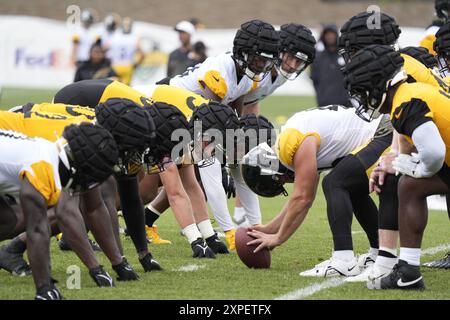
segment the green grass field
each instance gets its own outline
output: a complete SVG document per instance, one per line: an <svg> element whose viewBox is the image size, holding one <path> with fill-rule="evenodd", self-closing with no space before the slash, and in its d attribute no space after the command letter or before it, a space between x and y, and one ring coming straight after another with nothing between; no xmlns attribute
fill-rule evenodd
<svg viewBox="0 0 450 320"><path fill-rule="evenodd" d="M330 257L332 249L332 240L326 216L326 205L320 189L315 202L304 223L290 240L272 252L272 264L270 270L251 270L241 263L236 253L218 256L216 260L198 260L191 258L191 249L185 238L180 235L179 228L170 212L165 213L157 223L162 237L171 240L173 244L162 246L150 245L150 251L166 270L162 272L144 274L135 254L130 238L123 238L125 253L128 259L139 273L141 281L130 283L116 283L117 287L113 289L98 289L90 278L86 269L73 253L62 252L58 249L56 240L52 239L51 244L53 277L59 280L59 288L67 299L157 299L192 300L213 299L225 300L244 299L274 299L290 292L320 283L329 283L328 279L299 277L299 273ZM303 297L307 299L375 299L410 299L429 300L450 299L450 272L446 270L431 270L423 268L423 274L427 289L422 292L384 291L371 291L365 288L365 284L343 284ZM305 108L314 106L315 102L313 97L270 97L262 103L262 112L278 125L292 114ZM450 244L450 225L446 212L430 212L422 249ZM32 278L16 278L2 270L0 274L0 299L31 299L34 295L34 288ZM37 102L50 101L54 91L40 91L5 89L2 95L0 107L4 109L31 101ZM287 198L281 197L273 199L261 199L261 207L263 214L263 222L267 222L279 212ZM66 288L67 268L73 265L79 266L81 270L81 290L70 290ZM368 242L358 223L354 219L353 228L354 249L358 253L365 253L368 248ZM114 274L109 263L103 254L97 254L100 261L110 273ZM442 256L445 250L435 254L423 256L422 261L429 261ZM188 272L183 267L197 265L200 270ZM230 212L235 205L230 201Z"/></svg>

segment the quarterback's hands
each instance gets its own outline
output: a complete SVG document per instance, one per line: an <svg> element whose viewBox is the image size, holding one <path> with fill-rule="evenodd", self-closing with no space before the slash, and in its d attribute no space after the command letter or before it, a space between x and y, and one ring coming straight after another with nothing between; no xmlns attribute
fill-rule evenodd
<svg viewBox="0 0 450 320"><path fill-rule="evenodd" d="M232 196L233 198L236 196L236 192L235 187L234 180L225 167L222 167L222 184L226 194L229 200Z"/></svg>
<svg viewBox="0 0 450 320"><path fill-rule="evenodd" d="M400 154L393 162L393 167L396 171L396 175L401 174L407 175L416 178L423 178L424 176L420 166L420 159L417 153L413 153L410 155L404 154Z"/></svg>
<svg viewBox="0 0 450 320"><path fill-rule="evenodd" d="M270 251L281 244L277 234L267 234L257 230L249 228L247 232L247 234L257 239L255 239L247 243L247 245L257 245L256 250L255 248L254 253L256 253L260 251L265 248L268 248Z"/></svg>
<svg viewBox="0 0 450 320"><path fill-rule="evenodd" d="M375 192L380 193L381 191L380 186L383 186L385 178L387 174L395 174L395 170L393 167L393 162L397 155L396 153L392 152L380 157L377 164L370 174L369 183L369 193Z"/></svg>

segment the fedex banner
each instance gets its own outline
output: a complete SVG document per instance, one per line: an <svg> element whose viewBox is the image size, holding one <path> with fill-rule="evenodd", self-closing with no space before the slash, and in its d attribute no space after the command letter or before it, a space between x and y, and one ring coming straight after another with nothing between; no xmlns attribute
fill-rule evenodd
<svg viewBox="0 0 450 320"><path fill-rule="evenodd" d="M0 85L12 87L47 88L59 88L73 81L75 70L70 61L70 56L72 44L71 39L74 31L65 22L34 17L22 16L0 16ZM135 22L133 31L140 37L142 46L147 56L145 65L139 68L135 74L132 85L140 85L151 84L165 77L167 58L168 54L179 45L178 35L171 27L139 22ZM209 57L231 50L235 29L208 29L197 32L193 37L193 41L201 40L207 45ZM274 94L287 95L314 95L314 90L306 72L294 81L290 81L277 90ZM417 45L424 34L424 30L417 28L403 28L400 40L400 46ZM100 34L102 25L94 25L93 30ZM317 39L317 29L313 31Z"/></svg>

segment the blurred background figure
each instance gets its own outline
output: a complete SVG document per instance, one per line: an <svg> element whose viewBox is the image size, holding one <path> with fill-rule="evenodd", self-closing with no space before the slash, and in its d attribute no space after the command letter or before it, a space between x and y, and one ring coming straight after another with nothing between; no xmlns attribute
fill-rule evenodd
<svg viewBox="0 0 450 320"><path fill-rule="evenodd" d="M134 71L142 62L144 58L144 55L139 43L139 37L132 32L133 26L133 20L126 16L122 21L121 30L116 32L109 42L108 56L111 60L112 66L120 81L128 85L130 84Z"/></svg>
<svg viewBox="0 0 450 320"><path fill-rule="evenodd" d="M201 41L197 41L192 47L192 52L190 53L190 57L192 60L192 66L196 64L204 62L207 58L207 48L205 44Z"/></svg>
<svg viewBox="0 0 450 320"><path fill-rule="evenodd" d="M107 53L107 57L110 58L108 51L110 46L110 43L112 38L115 34L117 29L119 28L121 23L121 19L119 15L115 13L110 13L106 17L105 16L103 29L100 35L101 43L103 47Z"/></svg>
<svg viewBox="0 0 450 320"><path fill-rule="evenodd" d="M175 29L178 33L181 46L170 53L168 62L167 73L167 77L172 77L179 74L183 73L193 62L189 55L192 49L191 44L191 38L196 31L195 27L191 22L187 21L180 21L175 27Z"/></svg>
<svg viewBox="0 0 450 320"><path fill-rule="evenodd" d="M199 19L194 17L189 20L190 23L193 24L196 30L197 31L204 30L205 28L205 24L202 23Z"/></svg>
<svg viewBox="0 0 450 320"><path fill-rule="evenodd" d="M91 47L100 37L92 31L91 27L95 20L93 10L89 9L86 9L81 12L81 25L77 28L72 37L72 43L71 62L77 67L82 63L89 60L89 52Z"/></svg>
<svg viewBox="0 0 450 320"><path fill-rule="evenodd" d="M343 76L341 69L345 63L344 59L338 54L337 39L338 41L338 27L334 24L325 24L321 33L319 48L317 51L315 59L311 66L311 77L316 94L318 106L325 106L331 104L338 104L346 106L349 106L349 99L348 94L343 84Z"/></svg>
<svg viewBox="0 0 450 320"><path fill-rule="evenodd" d="M92 79L117 78L117 75L112 68L110 60L106 56L105 51L99 40L91 46L90 51L89 60L84 62L77 68L74 81L75 82L83 80Z"/></svg>

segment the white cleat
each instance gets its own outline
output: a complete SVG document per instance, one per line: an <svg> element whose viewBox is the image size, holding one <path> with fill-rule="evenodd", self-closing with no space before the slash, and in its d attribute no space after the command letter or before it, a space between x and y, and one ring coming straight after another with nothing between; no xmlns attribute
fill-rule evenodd
<svg viewBox="0 0 450 320"><path fill-rule="evenodd" d="M320 277L353 276L359 275L361 271L358 265L356 257L349 261L345 261L331 258L331 259L324 261L313 268L300 273L300 276L315 277Z"/></svg>

